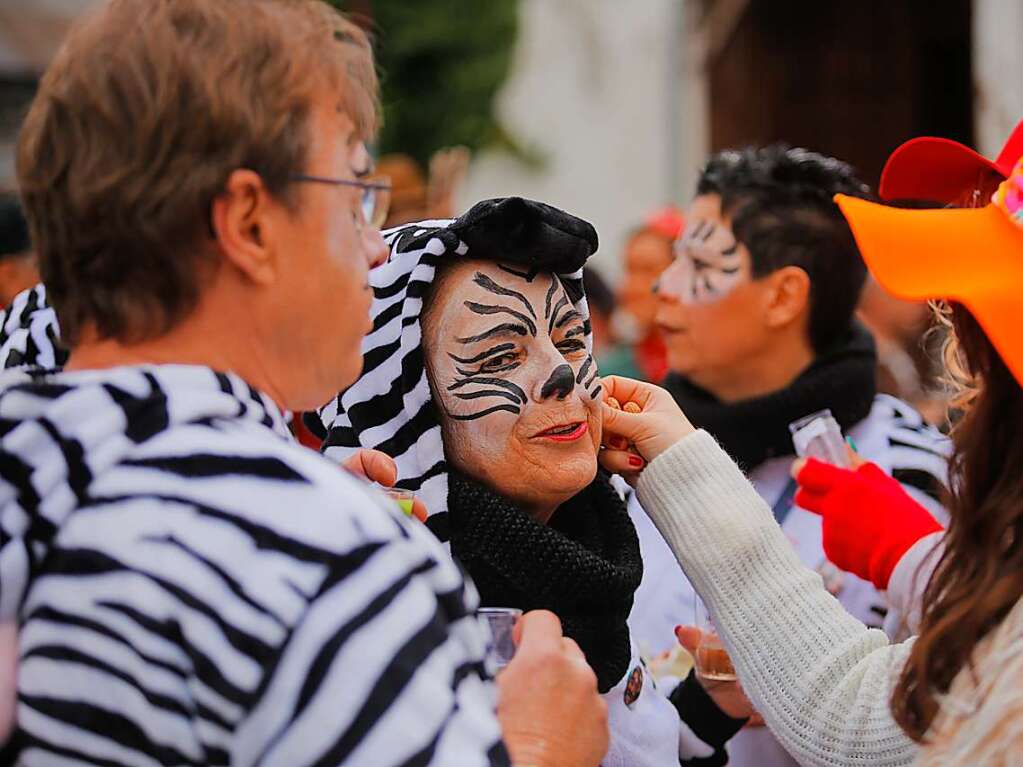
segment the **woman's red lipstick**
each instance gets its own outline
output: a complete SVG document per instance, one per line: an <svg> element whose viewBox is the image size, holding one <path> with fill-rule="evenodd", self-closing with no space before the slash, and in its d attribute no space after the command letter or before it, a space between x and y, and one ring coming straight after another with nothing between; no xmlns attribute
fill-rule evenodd
<svg viewBox="0 0 1023 767"><path fill-rule="evenodd" d="M580 438L588 432L588 423L584 421L566 424L550 428L536 435L539 438L549 439L554 441L567 442L574 441Z"/></svg>

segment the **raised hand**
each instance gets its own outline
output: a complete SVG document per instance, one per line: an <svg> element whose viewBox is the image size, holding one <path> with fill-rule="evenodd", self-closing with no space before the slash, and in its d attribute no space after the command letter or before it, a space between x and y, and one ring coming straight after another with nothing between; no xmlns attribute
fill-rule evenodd
<svg viewBox="0 0 1023 767"><path fill-rule="evenodd" d="M515 628L517 650L511 662L496 678L499 689L498 714L504 739L514 763L539 767L596 767L606 754L609 740L606 704L597 691L596 676L574 641L563 636L559 619L552 612L532 611L522 616Z"/></svg>
<svg viewBox="0 0 1023 767"><path fill-rule="evenodd" d="M602 406L603 428L603 448L600 458L601 463L607 470L622 475L627 481L634 482L645 465L681 439L695 430L669 393L656 385L617 376L608 376L601 379L605 394Z"/></svg>
<svg viewBox="0 0 1023 767"><path fill-rule="evenodd" d="M387 488L393 487L397 479L397 467L393 459L382 451L371 449L362 449L341 462L341 467L356 475ZM412 516L421 521L425 521L427 517L427 507L417 496L413 501Z"/></svg>
<svg viewBox="0 0 1023 767"><path fill-rule="evenodd" d="M892 572L904 554L920 539L943 528L926 509L909 496L901 484L872 463L864 463L855 470L842 469L814 459L794 465L794 474L800 486L794 500L802 508L820 515L823 519L823 548L828 559L838 567L870 581L880 590L886 590Z"/></svg>

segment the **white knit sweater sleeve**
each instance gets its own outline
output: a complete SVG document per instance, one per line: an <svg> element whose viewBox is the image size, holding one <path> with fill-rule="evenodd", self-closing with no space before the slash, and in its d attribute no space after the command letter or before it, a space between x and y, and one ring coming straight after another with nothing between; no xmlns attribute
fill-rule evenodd
<svg viewBox="0 0 1023 767"><path fill-rule="evenodd" d="M803 566L764 502L738 468L707 432L700 431L688 436L649 464L636 487L641 503L671 547L686 574L710 608L748 695L780 741L802 765L887 767L912 764L919 749L894 722L889 709L890 690L910 650L910 644L890 645L882 631L868 629L848 614L823 587L820 576Z"/></svg>

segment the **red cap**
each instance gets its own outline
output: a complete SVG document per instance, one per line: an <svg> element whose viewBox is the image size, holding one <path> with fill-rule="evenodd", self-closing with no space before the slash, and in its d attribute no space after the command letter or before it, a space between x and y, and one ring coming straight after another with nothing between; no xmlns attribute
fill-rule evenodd
<svg viewBox="0 0 1023 767"><path fill-rule="evenodd" d="M923 199L952 204L982 185L986 178L997 184L1009 176L1023 153L1023 121L1020 121L1005 143L996 160L992 161L959 142L937 137L921 137L912 139L899 146L890 156L882 172L879 190L880 197L887 200L908 199Z"/></svg>
<svg viewBox="0 0 1023 767"><path fill-rule="evenodd" d="M645 227L668 239L673 240L678 238L684 228L684 218L681 212L673 206L668 206L648 216L643 223Z"/></svg>

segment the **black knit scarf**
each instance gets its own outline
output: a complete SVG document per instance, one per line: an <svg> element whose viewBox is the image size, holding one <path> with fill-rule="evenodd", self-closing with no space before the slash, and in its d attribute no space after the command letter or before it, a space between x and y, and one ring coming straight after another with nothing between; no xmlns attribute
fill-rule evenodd
<svg viewBox="0 0 1023 767"><path fill-rule="evenodd" d="M670 373L664 383L693 424L710 432L739 465L749 472L768 459L794 454L794 450L788 425L801 417L828 408L845 431L867 416L876 394L875 370L876 354L873 339L863 327L856 324L846 339L818 357L789 387L761 397L732 403L723 403L711 394L680 375Z"/></svg>
<svg viewBox="0 0 1023 767"><path fill-rule="evenodd" d="M453 556L467 569L480 593L482 606L551 610L561 619L564 634L577 642L596 673L600 691L604 693L620 681L628 670L631 653L627 621L643 573L637 535L624 502L601 471L594 482L556 510L548 525L541 524L505 498L453 469L449 481L450 542Z"/></svg>

